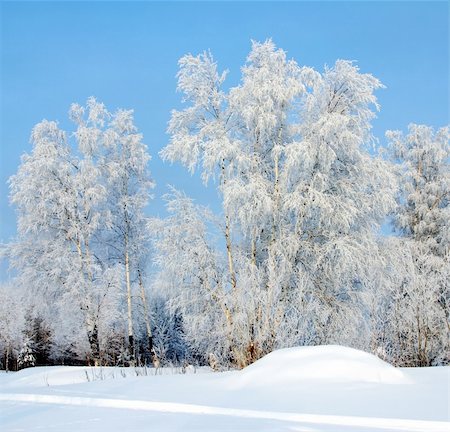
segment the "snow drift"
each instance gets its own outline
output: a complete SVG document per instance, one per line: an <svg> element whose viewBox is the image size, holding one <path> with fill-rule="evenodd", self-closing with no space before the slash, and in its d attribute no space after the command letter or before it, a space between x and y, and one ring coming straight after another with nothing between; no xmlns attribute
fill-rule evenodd
<svg viewBox="0 0 450 432"><path fill-rule="evenodd" d="M373 355L351 348L332 345L328 346L296 347L274 351L241 371L237 378L239 384L248 385L264 386L274 384L281 384L292 385L300 381L331 382L367 382L389 384L405 384L410 381L403 372Z"/></svg>

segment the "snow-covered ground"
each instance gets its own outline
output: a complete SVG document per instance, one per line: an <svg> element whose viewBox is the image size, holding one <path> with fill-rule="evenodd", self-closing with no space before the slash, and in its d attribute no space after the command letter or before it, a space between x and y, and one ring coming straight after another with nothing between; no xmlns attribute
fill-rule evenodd
<svg viewBox="0 0 450 432"><path fill-rule="evenodd" d="M182 431L193 432L234 431L290 431L294 432L341 431L363 432L400 431L450 431L449 412L450 367L397 369L366 353L338 346L294 348L276 351L242 371L218 373L188 370L186 374L175 374L169 369L158 375L144 375L115 368L51 367L30 368L16 373L0 373L0 432L22 431L67 432L91 431L100 432L148 431L157 432Z"/></svg>

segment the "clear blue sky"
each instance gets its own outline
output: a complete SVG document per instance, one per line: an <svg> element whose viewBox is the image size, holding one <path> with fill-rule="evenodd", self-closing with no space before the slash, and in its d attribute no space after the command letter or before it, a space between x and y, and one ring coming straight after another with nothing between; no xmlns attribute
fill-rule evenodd
<svg viewBox="0 0 450 432"><path fill-rule="evenodd" d="M441 126L448 123L449 88L448 83L448 2L316 2L1 2L1 25L0 242L15 236L15 215L8 203L7 178L16 172L22 153L30 151L29 136L32 126L44 118L59 121L62 127L68 127L67 112L71 102L83 103L93 94L111 110L121 107L134 109L136 121L153 156L151 170L158 186L155 192L156 200L149 210L155 214L163 214L160 197L166 190L167 183L182 189L199 201L218 210L216 194L212 188L206 191L197 177L191 177L181 166L162 164L157 152L169 141L165 132L171 109L180 107L180 95L176 93L177 60L183 55L210 49L222 69L230 69L228 85L236 85L252 39L263 41L270 37L300 63L322 70L324 64L332 65L337 58L357 60L362 72L372 73L388 87L378 93L382 109L374 125L375 133L383 143L384 131L388 129L405 129L410 122Z"/></svg>

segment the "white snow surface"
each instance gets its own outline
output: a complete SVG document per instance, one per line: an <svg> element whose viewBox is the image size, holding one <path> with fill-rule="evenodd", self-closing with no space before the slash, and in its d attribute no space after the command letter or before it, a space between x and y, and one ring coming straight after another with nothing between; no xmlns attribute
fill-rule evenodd
<svg viewBox="0 0 450 432"><path fill-rule="evenodd" d="M205 369L195 370L189 368L186 374L178 374L172 369L160 370L157 375L144 375L138 369L139 377L132 369L72 367L64 366L31 368L15 373L0 373L0 432L36 431L60 432L91 431L123 432L154 431L158 432L183 431L191 432L234 431L294 431L298 432L339 431L367 432L396 431L450 431L449 414L450 367L397 369L367 353L339 346L322 346L317 347L301 347L275 351L242 371L215 373L204 373Z"/></svg>
<svg viewBox="0 0 450 432"><path fill-rule="evenodd" d="M394 367L374 356L365 352L341 346L318 346L316 347L300 347L278 350L271 353L243 370L238 378L240 382L246 385L275 385L279 384L288 385L296 385L301 381L326 382L372 382L389 384L408 383L408 378L401 370Z"/></svg>

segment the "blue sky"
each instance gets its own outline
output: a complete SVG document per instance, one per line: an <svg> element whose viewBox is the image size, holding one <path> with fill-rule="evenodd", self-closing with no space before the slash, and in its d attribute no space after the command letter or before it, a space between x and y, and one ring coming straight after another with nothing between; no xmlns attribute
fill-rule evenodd
<svg viewBox="0 0 450 432"><path fill-rule="evenodd" d="M438 127L448 124L449 89L448 84L448 2L186 2L1 2L1 9L0 212L0 242L9 240L15 233L15 215L8 203L7 178L16 172L22 153L30 151L29 136L32 126L44 118L59 121L62 127L69 127L67 112L71 102L84 103L91 94L105 103L111 111L119 107L134 109L136 122L152 154L151 170L158 186L155 191L156 200L148 210L154 214L164 214L160 197L166 190L167 183L183 190L200 202L218 210L218 201L213 188L205 189L198 178L190 176L181 166L161 163L157 152L169 141L165 132L171 109L180 107L180 95L176 93L177 60L183 55L210 49L222 69L230 69L228 85L236 85L252 39L262 41L270 37L300 63L322 70L324 64L332 65L339 58L357 60L362 72L372 73L387 86L377 94L382 107L373 130L383 143L386 129L406 129L409 122L424 123Z"/></svg>

